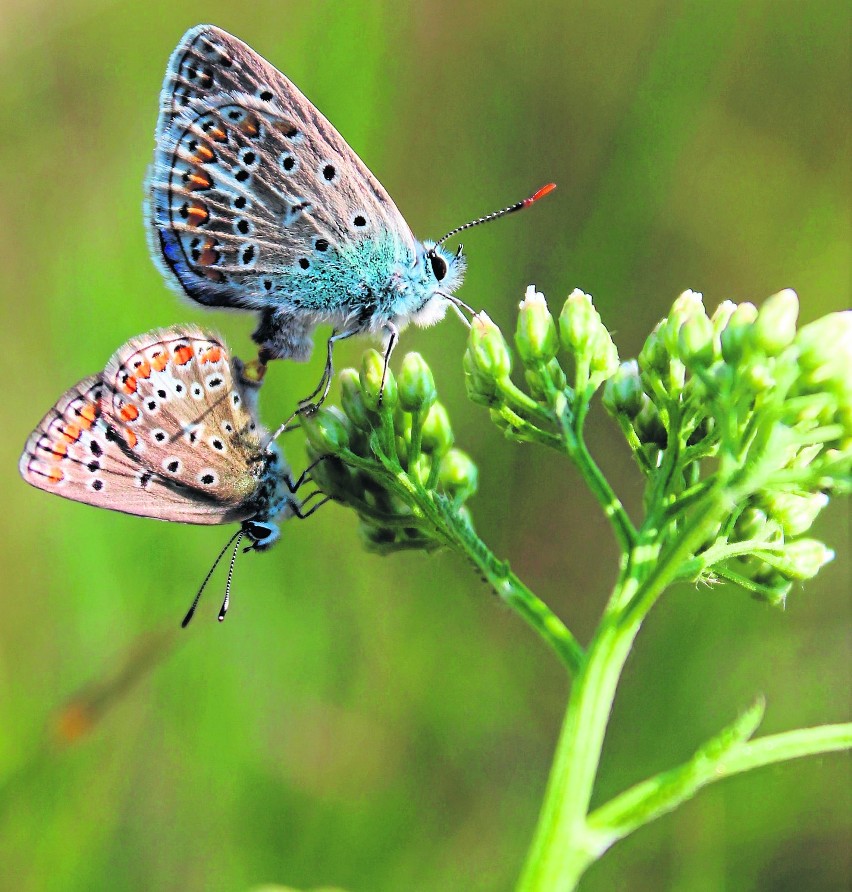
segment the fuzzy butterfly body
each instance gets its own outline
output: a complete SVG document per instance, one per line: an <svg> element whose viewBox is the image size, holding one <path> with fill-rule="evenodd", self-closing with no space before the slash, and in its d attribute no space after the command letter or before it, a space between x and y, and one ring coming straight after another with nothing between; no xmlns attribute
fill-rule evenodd
<svg viewBox="0 0 852 892"><path fill-rule="evenodd" d="M269 547L279 536L276 520L301 512L288 471L274 445L265 446L266 435L256 420L257 385L245 379L239 359L231 357L219 336L185 324L135 337L116 352L102 374L88 377L63 395L30 436L20 460L20 472L26 481L41 489L80 502L145 517L196 524L220 524L239 521L256 548Z"/></svg>
<svg viewBox="0 0 852 892"><path fill-rule="evenodd" d="M330 322L342 337L364 331L383 332L390 340L410 321L428 325L444 316L449 296L461 284L465 263L461 253L453 256L433 244L418 242L386 191L328 121L288 79L241 41L213 26L204 25L188 30L170 59L161 95L155 157L148 184L148 219L152 253L171 284L201 304L259 310L262 318L255 336L264 357L308 358L312 346L311 333L319 322Z"/></svg>

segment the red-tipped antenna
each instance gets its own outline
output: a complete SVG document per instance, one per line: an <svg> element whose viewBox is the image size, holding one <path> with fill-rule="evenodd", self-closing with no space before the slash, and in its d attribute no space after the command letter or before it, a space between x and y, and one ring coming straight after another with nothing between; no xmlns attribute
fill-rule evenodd
<svg viewBox="0 0 852 892"><path fill-rule="evenodd" d="M539 189L530 197L521 202L524 207L528 206L545 196L557 188L555 183L549 183Z"/></svg>
<svg viewBox="0 0 852 892"><path fill-rule="evenodd" d="M553 191L556 187L556 183L549 183L539 189L531 196L515 204L467 223L450 231L436 241L436 247L454 235L462 231L499 218L527 207L546 195Z"/></svg>

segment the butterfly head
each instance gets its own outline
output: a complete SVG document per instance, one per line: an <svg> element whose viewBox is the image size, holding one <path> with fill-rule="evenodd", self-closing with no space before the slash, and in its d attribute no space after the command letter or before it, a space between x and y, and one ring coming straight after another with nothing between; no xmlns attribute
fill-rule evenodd
<svg viewBox="0 0 852 892"><path fill-rule="evenodd" d="M277 542L280 538L280 530L277 524L270 520L251 519L243 522L242 529L251 543L246 550L259 551L265 551Z"/></svg>
<svg viewBox="0 0 852 892"><path fill-rule="evenodd" d="M466 267L466 259L462 252L464 246L460 245L454 255L441 246L450 238L463 231L521 210L537 201L555 188L555 184L548 184L538 190L530 197L500 210L468 222L451 230L435 242L423 242L417 260L424 283L426 296L420 307L413 312L411 317L415 323L421 326L430 325L442 318L451 302L458 308L470 309L452 295L461 284Z"/></svg>
<svg viewBox="0 0 852 892"><path fill-rule="evenodd" d="M269 443L261 458L253 504L254 513L242 523L242 531L251 542L246 550L265 551L280 539L279 520L288 518L293 512L293 508L298 505L292 491L292 486L288 486L289 476L289 469L275 443Z"/></svg>
<svg viewBox="0 0 852 892"><path fill-rule="evenodd" d="M418 289L425 297L411 315L412 322L421 327L432 325L443 318L449 305L450 296L461 286L466 267L466 260L460 244L454 255L434 242L427 241L422 243L416 262L416 268L423 286L422 290Z"/></svg>

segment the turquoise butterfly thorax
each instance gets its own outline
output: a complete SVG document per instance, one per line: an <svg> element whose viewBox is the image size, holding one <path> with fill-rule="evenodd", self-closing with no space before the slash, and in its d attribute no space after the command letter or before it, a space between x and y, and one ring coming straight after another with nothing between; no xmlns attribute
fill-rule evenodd
<svg viewBox="0 0 852 892"><path fill-rule="evenodd" d="M389 356L400 330L412 321L425 326L441 319L449 305L465 307L454 294L464 278L465 260L460 250L450 254L437 242L418 242L387 192L331 124L287 78L244 43L216 27L201 24L187 32L170 58L161 95L154 164L149 175L147 217L152 254L169 283L200 304L259 311L260 323L254 334L263 361L278 357L309 358L314 327L323 322L334 326L323 382L330 382L332 342L365 331L383 335ZM546 187L530 199L469 225L522 208L550 189Z"/></svg>

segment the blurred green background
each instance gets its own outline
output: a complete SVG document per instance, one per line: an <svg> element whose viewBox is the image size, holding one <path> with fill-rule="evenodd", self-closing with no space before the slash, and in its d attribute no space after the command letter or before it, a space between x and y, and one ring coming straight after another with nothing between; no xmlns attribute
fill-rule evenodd
<svg viewBox="0 0 852 892"><path fill-rule="evenodd" d="M229 621L214 622L223 579L217 577L190 631L169 639L229 529L180 527L98 511L31 490L16 476L17 457L30 430L65 388L102 365L124 339L153 327L191 320L220 329L238 352L248 354L251 316L204 313L167 290L147 254L140 207L161 82L169 54L187 27L208 20L243 38L291 77L370 165L422 239L518 199L552 179L560 190L529 212L466 235L470 269L461 296L510 330L525 286L532 281L558 306L573 286L589 291L628 357L683 288L701 290L710 309L725 298L759 300L785 286L797 288L806 320L849 305L849 18L844 2L445 2L147 2L0 2L0 252L3 294L0 356L3 391L0 635L0 888L19 890L240 890L266 881L365 890L502 890L511 888L532 833L567 692L558 663L454 554L370 556L361 549L353 514L331 505L306 524L290 523L275 551L239 561ZM784 614L729 588L680 588L654 610L625 674L606 747L598 799L683 758L762 691L769 700L764 732L845 719L850 677L849 514L834 504L820 530L839 555L814 583L793 592ZM587 890L836 890L850 882L848 761L831 755L727 781L613 849L586 877ZM508 444L464 395L461 367L465 331L452 318L430 331L406 331L401 350L419 349L431 362L461 445L480 463L481 491L471 506L482 537L586 640L614 575L616 554L603 518L577 478L558 457ZM276 364L262 400L265 422L275 426L318 378L320 354L308 365ZM629 506L640 502L639 479L614 427L603 417L591 426L592 445ZM58 725L73 737L75 715L58 711L83 688L100 704L96 723L69 746L51 745ZM359 361L364 341L339 348L338 367ZM296 468L304 462L297 436L285 445Z"/></svg>

